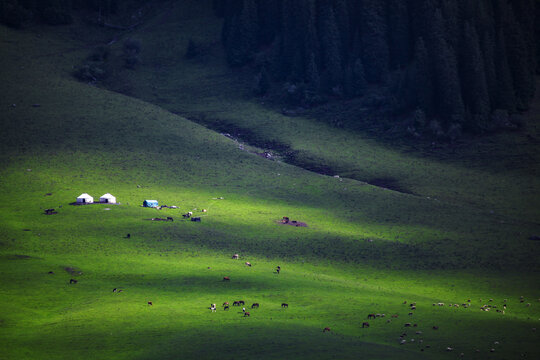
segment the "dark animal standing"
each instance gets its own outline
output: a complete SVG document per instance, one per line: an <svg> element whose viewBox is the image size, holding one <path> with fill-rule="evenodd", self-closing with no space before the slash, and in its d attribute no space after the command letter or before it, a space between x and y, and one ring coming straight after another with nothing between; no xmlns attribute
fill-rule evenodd
<svg viewBox="0 0 540 360"><path fill-rule="evenodd" d="M323 329L323 333L325 332L329 332L332 330L328 327L326 327Z"/></svg>
<svg viewBox="0 0 540 360"><path fill-rule="evenodd" d="M173 221L175 220L171 217L167 217L167 221Z"/></svg>
<svg viewBox="0 0 540 360"><path fill-rule="evenodd" d="M197 222L201 222L201 218L199 217L194 217L190 219L192 220L190 221Z"/></svg>
<svg viewBox="0 0 540 360"><path fill-rule="evenodd" d="M245 312L244 315L244 317L249 317L250 315L250 313L249 312Z"/></svg>
<svg viewBox="0 0 540 360"><path fill-rule="evenodd" d="M288 308L288 304L286 303L282 303L281 306L283 308Z"/></svg>
<svg viewBox="0 0 540 360"><path fill-rule="evenodd" d="M185 218L190 218L191 216L191 214L187 213L182 215L184 219Z"/></svg>
<svg viewBox="0 0 540 360"><path fill-rule="evenodd" d="M245 305L245 302L243 300L239 300L241 301L238 301L239 305Z"/></svg>
<svg viewBox="0 0 540 360"><path fill-rule="evenodd" d="M153 305L152 301L148 301L148 303L147 304L151 306Z"/></svg>
<svg viewBox="0 0 540 360"><path fill-rule="evenodd" d="M250 262L245 262L245 265L251 267L252 266Z"/></svg>
<svg viewBox="0 0 540 360"><path fill-rule="evenodd" d="M239 259L239 254L234 254L232 257L232 259Z"/></svg>
<svg viewBox="0 0 540 360"><path fill-rule="evenodd" d="M233 304L233 306L240 306L240 302L238 301L234 301Z"/></svg>
<svg viewBox="0 0 540 360"><path fill-rule="evenodd" d="M75 279L70 279L70 282L68 283L73 284L75 284L79 281Z"/></svg>
<svg viewBox="0 0 540 360"><path fill-rule="evenodd" d="M371 325L367 322L363 322L362 324L362 328L369 328L370 326Z"/></svg>
<svg viewBox="0 0 540 360"><path fill-rule="evenodd" d="M367 318L370 319L375 319L376 317L376 315L374 314L368 314Z"/></svg>
<svg viewBox="0 0 540 360"><path fill-rule="evenodd" d="M126 237L127 238L129 239L131 236L129 232Z"/></svg>
<svg viewBox="0 0 540 360"><path fill-rule="evenodd" d="M253 303L251 307L252 309L255 308L259 308L259 303Z"/></svg>

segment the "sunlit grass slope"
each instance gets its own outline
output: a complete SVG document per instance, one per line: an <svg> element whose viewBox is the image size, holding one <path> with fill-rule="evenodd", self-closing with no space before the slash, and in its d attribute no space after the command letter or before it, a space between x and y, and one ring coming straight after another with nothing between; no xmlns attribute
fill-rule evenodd
<svg viewBox="0 0 540 360"><path fill-rule="evenodd" d="M524 352L529 359L539 357L537 328L540 313L537 267L537 242L526 240L529 233L540 232L537 223L512 221L464 203L439 201L377 188L360 181L322 176L279 162L272 162L239 149L235 142L152 104L77 82L70 77L71 67L89 51L79 40L84 29L75 25L70 28L34 28L17 32L1 27L0 88L1 129L0 220L0 355L8 359L124 358L128 359L227 358L324 358L412 359L454 358L462 351L472 358L513 358ZM82 191L97 197L109 191L122 205L69 206ZM211 313L209 304L245 300L251 317L244 318L239 308ZM148 197L181 209L156 210L139 207ZM308 227L296 228L275 223L284 215L308 223ZM478 310L484 303L501 307L508 298L506 314ZM181 214L190 210L203 218L201 223L182 221ZM370 321L370 328L361 328L369 313L387 315ZM149 218L172 216L175 222L154 222ZM448 307L450 303L464 304L471 298L471 308ZM56 208L58 215L42 215L45 208ZM407 332L406 344L400 345L399 335ZM283 268L280 275L273 273L277 264ZM242 260L229 259L237 251ZM178 98L187 90L178 87ZM411 316L410 302L417 302ZM259 309L248 308L257 301ZM418 324L410 329L404 323ZM444 307L431 305L443 301Z"/></svg>

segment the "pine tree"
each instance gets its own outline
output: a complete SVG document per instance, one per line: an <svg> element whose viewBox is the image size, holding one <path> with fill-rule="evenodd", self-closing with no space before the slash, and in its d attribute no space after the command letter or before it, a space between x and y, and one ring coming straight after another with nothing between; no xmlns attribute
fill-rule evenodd
<svg viewBox="0 0 540 360"><path fill-rule="evenodd" d="M410 40L409 17L407 4L406 0L389 0L388 9L388 22L389 26L388 33L389 37L390 59L390 65L392 69L404 68L408 63L410 59Z"/></svg>
<svg viewBox="0 0 540 360"><path fill-rule="evenodd" d="M461 90L460 81L457 66L456 54L453 48L451 48L445 38L444 23L440 10L436 10L433 16L432 27L429 48L434 66L434 78L435 82L437 110L447 122L456 123L463 123L465 112Z"/></svg>
<svg viewBox="0 0 540 360"><path fill-rule="evenodd" d="M422 109L427 114L433 114L433 97L434 91L432 70L430 64L430 57L422 37L417 39L415 46L414 57L410 78L411 83L407 86L411 92L415 94L414 107Z"/></svg>
<svg viewBox="0 0 540 360"><path fill-rule="evenodd" d="M476 30L470 23L466 22L464 28L463 51L463 57L465 60L462 65L462 73L463 97L467 108L472 115L473 126L479 126L486 129L489 117L490 109L489 97L485 74L484 60L480 49L478 37Z"/></svg>
<svg viewBox="0 0 540 360"><path fill-rule="evenodd" d="M362 15L362 37L363 63L365 68L366 78L370 83L377 83L381 82L388 72L389 56L389 52L387 40L387 28L384 3L379 0L366 0L363 2Z"/></svg>
<svg viewBox="0 0 540 360"><path fill-rule="evenodd" d="M494 105L495 105L496 109L503 109L513 113L516 107L515 91L514 91L512 75L509 68L507 54L505 38L502 27L500 28L497 37L497 55L495 58L495 64L497 75L497 88Z"/></svg>
<svg viewBox="0 0 540 360"><path fill-rule="evenodd" d="M321 25L321 48L323 55L325 71L327 75L329 83L328 86L331 87L341 84L343 77L343 73L341 53L341 41L333 10L329 1L326 1L321 9L321 17L320 21Z"/></svg>

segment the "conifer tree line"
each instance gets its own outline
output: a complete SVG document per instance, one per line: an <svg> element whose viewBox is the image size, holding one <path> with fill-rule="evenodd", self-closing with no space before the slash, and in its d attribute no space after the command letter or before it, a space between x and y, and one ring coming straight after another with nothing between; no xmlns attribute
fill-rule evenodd
<svg viewBox="0 0 540 360"><path fill-rule="evenodd" d="M394 108L402 114L420 110L425 116L438 118L446 127L457 126L474 129L489 128L495 110L511 113L528 109L535 92L535 75L540 59L540 4L534 0L262 0L215 0L215 10L224 20L222 36L229 64L235 66L254 64L262 70L259 76L269 74L273 82L302 84L309 94L331 94L347 97L360 96L371 88L378 86L387 88Z"/></svg>

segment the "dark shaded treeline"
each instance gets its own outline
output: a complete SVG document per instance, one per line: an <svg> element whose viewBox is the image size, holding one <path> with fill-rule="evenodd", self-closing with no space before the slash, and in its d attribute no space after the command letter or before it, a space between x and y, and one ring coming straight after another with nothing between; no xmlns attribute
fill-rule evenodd
<svg viewBox="0 0 540 360"><path fill-rule="evenodd" d="M214 2L216 12L224 17L223 40L230 65L239 66L251 63L259 69L259 80L269 77L278 82L290 82L304 89L303 104L320 94L329 94L340 97L357 97L378 85L386 89L387 101L398 114L416 113L416 118L437 118L446 129L454 127L476 130L488 129L505 114L527 109L535 93L535 71L538 65L539 6L535 0L510 1L506 0L348 0L219 0ZM264 88L257 91L263 94Z"/></svg>
<svg viewBox="0 0 540 360"><path fill-rule="evenodd" d="M0 21L3 23L13 27L19 27L26 22L31 20L38 21L51 25L57 25L70 24L73 20L72 16L73 11L82 10L87 10L95 12L98 16L99 21L105 21L108 15L120 15L130 10L135 6L144 4L150 2L141 0L0 0ZM152 2L161 2L155 0Z"/></svg>

